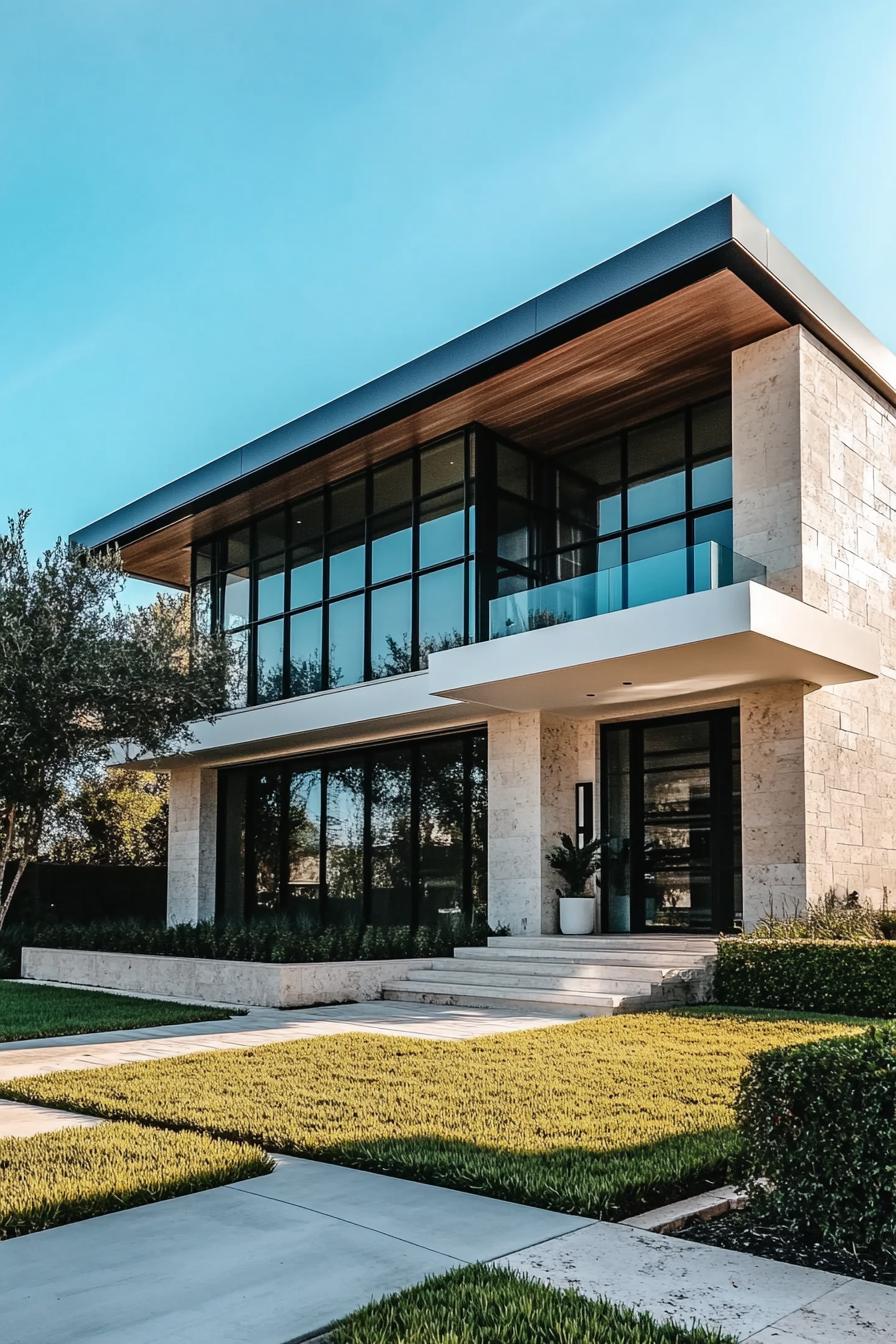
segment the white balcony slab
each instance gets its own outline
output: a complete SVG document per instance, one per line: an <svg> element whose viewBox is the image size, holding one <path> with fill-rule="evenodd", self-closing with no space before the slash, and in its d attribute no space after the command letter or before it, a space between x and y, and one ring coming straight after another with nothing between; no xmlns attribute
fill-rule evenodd
<svg viewBox="0 0 896 1344"><path fill-rule="evenodd" d="M591 713L603 706L628 706L640 702L718 694L761 684L799 681L822 687L875 678L881 672L877 633L850 624L761 584L747 582L547 627L436 654L430 658L429 689L433 696L516 712L540 710L568 713Z"/></svg>

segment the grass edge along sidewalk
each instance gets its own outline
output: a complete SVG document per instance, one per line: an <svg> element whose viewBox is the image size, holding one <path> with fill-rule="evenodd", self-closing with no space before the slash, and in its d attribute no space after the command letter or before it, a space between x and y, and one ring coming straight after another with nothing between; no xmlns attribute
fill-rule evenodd
<svg viewBox="0 0 896 1344"><path fill-rule="evenodd" d="M462 1344L600 1344L736 1344L734 1338L709 1328L657 1322L652 1316L601 1300L591 1300L572 1290L552 1288L504 1269L475 1264L427 1279L423 1283L370 1304L331 1326L320 1338L330 1344L426 1344L450 1340Z"/></svg>
<svg viewBox="0 0 896 1344"><path fill-rule="evenodd" d="M0 1240L143 1204L155 1202L266 1174L273 1169L274 1161L255 1145L223 1140L189 1130L167 1130L126 1122L112 1122L98 1126L69 1128L22 1138L0 1138Z"/></svg>
<svg viewBox="0 0 896 1344"><path fill-rule="evenodd" d="M370 1170L584 1216L618 1219L724 1182L738 1146L732 1102L743 1069L756 1052L864 1030L868 1023L790 1014L712 1008L623 1015L464 1041L447 1042L356 1033L155 1061L13 1079L0 1086L5 1097L259 1144L269 1150Z"/></svg>
<svg viewBox="0 0 896 1344"><path fill-rule="evenodd" d="M24 983L0 979L0 1043L120 1030L129 1030L194 1022L219 1021L227 1017L246 1015L243 1010L127 996L97 990Z"/></svg>

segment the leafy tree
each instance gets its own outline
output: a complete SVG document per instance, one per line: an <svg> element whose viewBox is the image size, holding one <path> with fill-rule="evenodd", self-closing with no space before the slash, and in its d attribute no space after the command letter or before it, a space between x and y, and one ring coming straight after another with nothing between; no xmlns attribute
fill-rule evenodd
<svg viewBox="0 0 896 1344"><path fill-rule="evenodd" d="M212 717L223 701L229 657L221 637L197 635L191 642L185 600L180 597L159 597L149 606L129 611L120 603L124 578L118 554L89 555L60 540L32 564L26 549L27 512L21 512L0 536L0 928L28 864L40 851L49 812L68 788L109 761L112 743L124 759L167 755L192 741L190 722Z"/></svg>
<svg viewBox="0 0 896 1344"><path fill-rule="evenodd" d="M53 862L91 864L162 865L166 861L168 804L166 775L152 772L114 770L83 778L78 787L66 790L47 820L45 834L45 854Z"/></svg>

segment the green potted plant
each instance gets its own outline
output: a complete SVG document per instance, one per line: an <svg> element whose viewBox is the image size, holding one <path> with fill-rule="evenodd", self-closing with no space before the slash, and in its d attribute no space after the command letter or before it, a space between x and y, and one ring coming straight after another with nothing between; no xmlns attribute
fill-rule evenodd
<svg viewBox="0 0 896 1344"><path fill-rule="evenodd" d="M598 837L579 845L566 833L560 833L559 843L546 852L546 860L565 884L563 889L557 888L560 911L560 932L566 935L588 935L594 931L595 913L595 897L589 890L589 884L600 887L598 875L603 840Z"/></svg>

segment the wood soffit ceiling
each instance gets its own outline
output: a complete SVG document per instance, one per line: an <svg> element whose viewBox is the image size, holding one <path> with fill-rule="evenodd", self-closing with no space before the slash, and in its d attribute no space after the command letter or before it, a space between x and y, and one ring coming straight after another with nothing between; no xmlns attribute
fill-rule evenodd
<svg viewBox="0 0 896 1344"><path fill-rule="evenodd" d="M784 318L730 271L722 270L681 290L591 331L376 431L243 491L234 497L182 519L121 548L126 571L160 582L186 585L189 581L189 549L192 542L317 488L324 481L335 480L476 420L520 443L550 453L575 447L614 429L725 389L730 377L730 352L789 325Z"/></svg>

